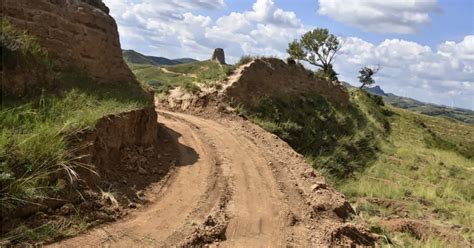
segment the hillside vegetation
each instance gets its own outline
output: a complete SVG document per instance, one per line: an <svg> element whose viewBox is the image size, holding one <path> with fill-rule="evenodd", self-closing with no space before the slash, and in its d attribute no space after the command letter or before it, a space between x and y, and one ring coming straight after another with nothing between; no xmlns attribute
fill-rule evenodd
<svg viewBox="0 0 474 248"><path fill-rule="evenodd" d="M437 116L442 117L449 120L454 120L470 124L474 124L474 112L473 110L458 108L444 106L427 103L422 102L411 98L398 96L394 94L390 93L386 93L378 86L373 87L363 87L366 91L372 94L377 95L382 97L384 101L396 107L409 110L426 115L433 116ZM346 83L342 83L347 87L352 89L354 87Z"/></svg>
<svg viewBox="0 0 474 248"><path fill-rule="evenodd" d="M162 93L179 86L191 91L199 90L198 85L205 85L225 79L233 70L233 66L227 65L221 65L217 62L208 60L209 61L203 61L181 64L173 66L161 66L142 64L138 64L130 63L128 64L132 71L140 82L148 85L155 90L156 93Z"/></svg>
<svg viewBox="0 0 474 248"><path fill-rule="evenodd" d="M0 205L2 222L22 210L41 205L46 201L58 198L63 193L67 183L72 183L77 177L76 170L80 167L94 170L90 165L80 164L75 153L79 148L69 142L70 135L84 128L93 127L97 120L106 115L115 114L149 105L151 102L139 84L132 82L120 85L107 85L94 83L84 72L79 70L54 68L52 59L48 57L47 51L42 48L34 37L23 31L17 29L3 20L0 44L2 51L2 66L13 66L28 69L30 73L41 73L43 81L38 85L38 89L29 89L29 94L23 97L2 95L2 102L0 111ZM46 225L34 230L21 226L8 235L4 233L6 227L2 226L1 237L14 235L20 240L31 240L35 241L66 236L73 233L63 232L62 227ZM53 180L51 175L66 175L63 179Z"/></svg>
<svg viewBox="0 0 474 248"><path fill-rule="evenodd" d="M442 118L431 117L400 109L385 104L380 96L373 95L352 88L349 93L351 105L345 107L334 104L319 95L308 93L303 96L286 101L270 98L262 99L260 106L247 110L237 103L232 103L239 113L267 130L277 135L286 141L297 151L304 155L309 163L326 175L341 192L348 196L359 214L357 218L366 222L373 232L379 233L383 238L383 245L401 247L462 247L473 242L473 224L474 153L473 126ZM183 85L182 77L199 71L196 63L187 66L165 67L168 71L182 74L173 76L157 67L131 65L134 72L142 81L156 87L153 82L166 82L166 85ZM224 74L212 74L215 80L221 80ZM195 85L196 80L188 76L189 83Z"/></svg>
<svg viewBox="0 0 474 248"><path fill-rule="evenodd" d="M474 127L440 118L426 116L388 106L383 106L380 98L357 90L351 92L351 106L344 108L332 105L320 97L311 95L289 102L274 100L266 100L260 108L248 112L247 116L267 130L276 134L288 142L296 150L302 153L312 165L330 178L338 189L350 198L364 220L371 226L372 230L386 236L386 245L393 244L403 247L436 246L444 247L448 246L459 247L473 242L474 180Z"/></svg>
<svg viewBox="0 0 474 248"><path fill-rule="evenodd" d="M148 56L141 54L133 50L123 50L122 52L124 59L127 63L136 64L160 65L175 65L187 63L198 62L197 60L189 58L172 59L164 58L165 57Z"/></svg>

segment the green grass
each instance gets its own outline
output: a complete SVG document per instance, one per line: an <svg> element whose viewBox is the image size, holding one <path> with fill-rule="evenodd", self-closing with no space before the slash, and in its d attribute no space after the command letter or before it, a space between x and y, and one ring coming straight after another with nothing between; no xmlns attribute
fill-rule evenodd
<svg viewBox="0 0 474 248"><path fill-rule="evenodd" d="M43 84L43 89L38 89L41 94L31 94L20 99L16 97L2 95L2 101L0 112L0 211L3 217L26 205L35 204L41 204L44 199L50 197L57 185L49 180L53 173L62 172L71 180L75 177L74 169L78 166L84 166L77 162L77 158L74 154L76 147L68 142L68 135L80 129L93 126L97 120L106 115L118 113L138 108L152 104L151 98L147 96L139 84L132 82L128 84L114 85L105 85L97 84L88 78L85 74L72 71L55 72L48 66L50 62L44 49L40 47L35 38L22 31L17 30L7 22L2 20L1 44L2 50L2 65L8 66L12 63L36 74L39 65L44 65L47 69L40 73L50 74L51 81ZM36 65L31 67L31 61L35 61Z"/></svg>
<svg viewBox="0 0 474 248"><path fill-rule="evenodd" d="M198 84L208 85L214 82L224 80L226 76L232 72L234 66L222 65L214 61L201 61L197 62L168 66L141 65L135 64L129 64L130 67L139 81L152 87L157 93L166 92L171 89L178 87L181 87L190 91L195 91L199 90Z"/></svg>
<svg viewBox="0 0 474 248"><path fill-rule="evenodd" d="M36 60L43 60L40 62L46 62L48 59L48 54L47 50L40 46L38 40L34 37L30 35L25 31L20 30L13 26L10 22L3 18L1 18L0 21L1 30L0 35L0 46L2 49L2 63L4 63L3 59L8 59L13 56L23 55Z"/></svg>
<svg viewBox="0 0 474 248"><path fill-rule="evenodd" d="M268 131L274 133L285 140L296 150L305 155L309 163L319 169L335 180L351 177L354 172L364 169L374 160L378 149L378 140L388 132L389 127L380 111L378 106L367 94L355 92L350 106L343 107L332 104L319 95L314 94L288 101L276 99L265 99L257 109L248 111L248 117Z"/></svg>
<svg viewBox="0 0 474 248"><path fill-rule="evenodd" d="M392 199L403 202L408 206L409 217L413 218L446 225L459 225L467 230L459 234L467 240L473 240L474 206L474 162L471 155L474 150L473 138L471 134L474 130L473 126L450 121L440 118L429 117L399 109L392 109L396 113L390 119L392 130L387 141L382 145L376 161L366 170L357 174L354 178L339 184L338 190L350 197L357 206L365 198L379 198ZM435 239L422 242L404 234L399 243L404 247L428 247L441 241ZM367 219L378 218L381 214L374 214L370 211L362 210ZM427 202L428 206L422 206L417 202ZM432 140L432 132L436 135L436 139ZM401 213L391 213L396 215Z"/></svg>
<svg viewBox="0 0 474 248"><path fill-rule="evenodd" d="M96 85L95 91L90 91L80 87L74 87L60 94L44 94L36 98L20 101L5 101L0 110L0 122L2 126L0 132L0 206L3 210L14 209L26 202L40 202L46 197L51 188L47 185L49 174L63 170L70 170L77 166L73 152L76 148L67 142L67 134L72 133L82 128L93 126L97 120L106 115L114 114L139 108L149 104L143 96L134 99L129 96L132 91L125 88L100 86ZM128 98L119 98L121 91L122 95L128 94Z"/></svg>
<svg viewBox="0 0 474 248"><path fill-rule="evenodd" d="M45 223L34 226L29 226L21 225L13 231L7 234L6 237L9 240L14 244L20 244L24 245L29 244L29 245L39 243L47 242L47 243L56 241L57 240L72 237L87 229L91 225L87 223L85 218L76 212L76 213L69 217L61 219L49 221Z"/></svg>
<svg viewBox="0 0 474 248"><path fill-rule="evenodd" d="M455 108L451 108L427 103L424 103L408 98L393 96L387 96L385 100L394 106L405 109L431 116L437 116L442 117L448 120L455 120L470 124L474 124L474 111L466 109Z"/></svg>
<svg viewBox="0 0 474 248"><path fill-rule="evenodd" d="M267 130L286 140L294 149L305 155L308 162L327 176L339 190L347 196L360 212L360 216L367 222L376 225L381 218L392 216L417 219L437 225L458 225L462 228L456 233L467 242L473 242L474 204L474 138L474 126L445 119L427 116L408 111L387 106L377 97L356 90L351 92L351 105L347 107L337 106L316 95L307 95L298 99L291 100L265 99L259 108L240 110L250 119ZM397 247L455 247L463 244L439 239L431 236L423 240L418 240L409 234L384 230L383 234ZM385 199L395 202L396 206L387 206L370 203L369 199Z"/></svg>

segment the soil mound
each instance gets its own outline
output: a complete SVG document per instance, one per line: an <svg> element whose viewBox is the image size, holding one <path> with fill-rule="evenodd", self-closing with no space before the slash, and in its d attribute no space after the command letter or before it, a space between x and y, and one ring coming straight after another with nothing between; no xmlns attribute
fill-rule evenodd
<svg viewBox="0 0 474 248"><path fill-rule="evenodd" d="M257 107L262 100L270 97L284 99L298 97L308 93L316 93L321 95L333 103L344 105L349 104L349 97L347 91L342 85L316 78L312 72L305 69L302 65L294 63L288 64L279 59L271 58L265 58L263 59L256 59L238 69L235 75L231 77L224 91L227 99L232 99L248 107Z"/></svg>

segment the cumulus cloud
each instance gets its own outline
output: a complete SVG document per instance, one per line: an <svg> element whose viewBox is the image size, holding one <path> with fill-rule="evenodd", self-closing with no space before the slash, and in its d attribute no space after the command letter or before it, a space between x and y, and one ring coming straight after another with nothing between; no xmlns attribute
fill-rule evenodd
<svg viewBox="0 0 474 248"><path fill-rule="evenodd" d="M234 12L220 17L215 20L208 16L193 14L203 9L211 10L226 7L225 2L221 0L176 0L170 1L158 0L121 1L117 0L104 0L110 6L112 15L117 19L123 47L140 47L140 51L155 55L171 57L186 56L202 59L208 58L215 47L224 47L230 61L234 61L244 54L283 56L288 41L298 37L304 30L303 24L294 12L285 11L277 7L272 0L256 0L251 10L240 12Z"/></svg>
<svg viewBox="0 0 474 248"><path fill-rule="evenodd" d="M288 43L313 27L307 26L292 12L281 9L271 0L256 0L251 9L240 12L234 12L214 18L198 13L206 13L210 10L221 9L226 6L223 0L111 0L105 0L118 23L122 43L122 47L135 49L146 54L172 58L185 57L208 59L214 48L221 47L225 49L227 61L234 62L242 55L274 55L282 58L286 57L286 50ZM362 66L380 64L383 68L376 78L378 83L389 92L426 101L450 105L454 102L455 105L474 108L473 98L474 94L474 35L470 35L459 41L447 41L433 48L414 42L398 39L388 39L378 44L374 44L356 37L343 38L342 54L337 57L335 67L340 74L340 79L356 84L358 71ZM361 0L360 14L370 7L381 11L389 9L394 13L426 13L425 10L436 8L436 1L427 0L420 4L418 1L379 1L378 5L374 5L374 1ZM325 5L335 4L336 8L341 0L332 0ZM356 10L350 13L344 12L346 16L359 15ZM418 28L414 23L407 24L407 28ZM348 1L343 1L349 6L354 6ZM379 25L398 25L388 23ZM383 18L373 22L382 22ZM402 3L398 6L393 2Z"/></svg>
<svg viewBox="0 0 474 248"><path fill-rule="evenodd" d="M319 6L318 13L329 17L335 20L361 29L365 31L369 31L383 33L400 33L404 34L411 33L415 33L423 27L431 23L430 13L438 10L437 0L395 0L384 1L376 0L359 0L355 1L339 0L319 0Z"/></svg>
<svg viewBox="0 0 474 248"><path fill-rule="evenodd" d="M397 39L388 39L378 44L374 44L355 37L343 38L344 45L334 67L341 74L340 79L356 84L358 69L366 65L381 65L383 69L375 79L386 90L400 95L413 97L428 102L434 102L449 105L453 104L473 108L474 98L474 35L468 35L461 42L448 41L439 45L435 52L429 47L413 42Z"/></svg>

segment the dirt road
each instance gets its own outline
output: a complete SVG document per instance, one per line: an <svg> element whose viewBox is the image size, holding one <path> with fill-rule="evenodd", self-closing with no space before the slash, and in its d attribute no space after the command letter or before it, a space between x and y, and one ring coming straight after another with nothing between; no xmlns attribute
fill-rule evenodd
<svg viewBox="0 0 474 248"><path fill-rule="evenodd" d="M159 121L165 126L181 145L178 163L184 165L175 167L166 183L150 187L146 194L152 203L136 211L123 220L96 228L80 236L51 245L51 247L155 247L216 245L226 247L279 247L292 246L305 247L335 244L351 238L347 233L340 234L341 230L347 230L347 225L343 223L347 213L351 211L344 197L325 184L324 179L312 171L299 154L295 153L289 146L275 136L244 120L216 119L212 120L185 114L159 111Z"/></svg>

